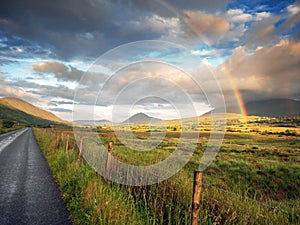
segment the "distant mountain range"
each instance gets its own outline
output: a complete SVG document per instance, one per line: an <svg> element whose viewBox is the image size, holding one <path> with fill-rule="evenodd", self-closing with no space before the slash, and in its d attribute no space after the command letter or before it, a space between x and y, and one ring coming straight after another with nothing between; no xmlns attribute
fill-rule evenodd
<svg viewBox="0 0 300 225"><path fill-rule="evenodd" d="M61 119L53 114L47 111L43 110L28 103L22 100L15 98L0 98L0 120L11 120L20 123L28 125L39 126L48 126L51 124L65 124L70 125L70 123ZM248 115L259 116L275 117L288 116L300 116L300 101L297 101L289 99L272 99L270 100L265 100L259 101L249 102L245 105ZM144 113L137 113L129 118L122 122L122 124L130 123L131 124L146 123L153 122L153 123L162 121L161 119L155 118L148 115ZM112 122L107 120L98 120L94 121L88 120L79 120L73 122L84 125L95 125L112 124ZM227 109L227 113L239 113L238 109L234 108Z"/></svg>
<svg viewBox="0 0 300 225"><path fill-rule="evenodd" d="M163 121L160 119L156 118L146 115L148 114L142 113L138 113L134 115L122 122L123 124L127 123L131 124L142 123L149 123L149 122L153 123Z"/></svg>
<svg viewBox="0 0 300 225"><path fill-rule="evenodd" d="M247 113L248 115L267 116L271 117L292 116L299 116L300 114L300 101L297 101L289 99L270 99L272 100L257 101L253 102L248 102L246 105Z"/></svg>
<svg viewBox="0 0 300 225"><path fill-rule="evenodd" d="M128 124L126 123L135 124L141 123L158 122L163 120L156 118L155 118L148 115L144 113L138 113L134 115L122 122L121 124ZM113 124L115 124L114 123L108 120L77 120L73 123L84 125L90 125L88 126L98 125L102 125L107 124L105 125Z"/></svg>
<svg viewBox="0 0 300 225"><path fill-rule="evenodd" d="M48 126L51 124L68 124L68 122L63 120L51 113L34 106L33 105L26 102L17 98L13 98L9 97L10 98L1 98L0 101L0 120L11 120L20 123L28 125L39 126Z"/></svg>
<svg viewBox="0 0 300 225"><path fill-rule="evenodd" d="M102 119L104 120L75 120L74 123L78 124L91 126L96 125L112 124L112 122L108 120Z"/></svg>
<svg viewBox="0 0 300 225"><path fill-rule="evenodd" d="M292 116L300 116L300 101L297 101L289 99L269 99L271 100L266 100L254 101L246 103L245 106L248 115L273 117ZM239 109L235 108L227 108L227 112L230 113L239 113Z"/></svg>

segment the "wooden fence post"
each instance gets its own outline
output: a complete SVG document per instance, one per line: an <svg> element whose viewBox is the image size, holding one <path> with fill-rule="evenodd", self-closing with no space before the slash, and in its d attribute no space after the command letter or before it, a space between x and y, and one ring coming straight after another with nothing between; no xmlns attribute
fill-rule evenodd
<svg viewBox="0 0 300 225"><path fill-rule="evenodd" d="M191 221L191 225L198 225L198 220L200 208L200 198L201 194L202 178L202 172L200 171L194 171L194 176L193 191L192 204Z"/></svg>
<svg viewBox="0 0 300 225"><path fill-rule="evenodd" d="M68 155L68 151L69 141L69 135L67 135L66 142L66 152Z"/></svg>
<svg viewBox="0 0 300 225"><path fill-rule="evenodd" d="M58 149L59 147L60 138L58 134L56 137L56 141L55 145L56 143L55 149Z"/></svg>
<svg viewBox="0 0 300 225"><path fill-rule="evenodd" d="M64 147L63 143L64 139L64 133L62 131L61 136L61 140L60 147L64 148L62 147Z"/></svg>
<svg viewBox="0 0 300 225"><path fill-rule="evenodd" d="M106 168L107 173L110 169L111 154L113 150L113 143L111 140L108 144L108 151L107 155Z"/></svg>
<svg viewBox="0 0 300 225"><path fill-rule="evenodd" d="M80 143L78 157L78 162L80 162L80 160L82 152L83 138L84 137L80 137Z"/></svg>

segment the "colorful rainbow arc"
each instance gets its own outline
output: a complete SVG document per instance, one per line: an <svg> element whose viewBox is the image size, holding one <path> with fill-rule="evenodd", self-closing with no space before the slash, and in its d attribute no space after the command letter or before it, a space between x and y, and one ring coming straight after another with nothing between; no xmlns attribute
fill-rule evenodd
<svg viewBox="0 0 300 225"><path fill-rule="evenodd" d="M198 33L196 28L194 24L188 23L188 19L187 21L188 16L179 10L177 9L169 3L168 3L163 0L154 0L158 3L165 8L173 13L180 18L180 19L190 30L194 35L196 35L201 38L204 43L211 47L212 45L209 39L207 38L203 35ZM225 69L224 73L227 77L234 92L235 97L241 114L243 117L247 116L247 111L240 91L237 87L231 74ZM218 57L222 56L221 55L216 49L212 48L213 49L213 53Z"/></svg>

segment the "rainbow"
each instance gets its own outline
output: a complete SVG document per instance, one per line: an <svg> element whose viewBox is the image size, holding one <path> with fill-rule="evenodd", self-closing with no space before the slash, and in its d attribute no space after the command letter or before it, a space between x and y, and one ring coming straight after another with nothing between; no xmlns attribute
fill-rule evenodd
<svg viewBox="0 0 300 225"><path fill-rule="evenodd" d="M192 33L192 34L196 35L201 38L204 43L211 47L213 45L212 44L209 39L202 35L197 32L197 29L194 24L188 22L188 16L179 10L169 3L168 3L163 0L154 0L158 3L165 8L173 13L180 18L181 21L189 28ZM242 95L235 82L230 72L225 69L225 74L227 77L234 92L234 95L238 105L239 109L240 112L243 117L247 116L247 111L243 100ZM221 55L218 51L213 48L212 47L214 54L218 57L222 56Z"/></svg>
<svg viewBox="0 0 300 225"><path fill-rule="evenodd" d="M225 67L225 71L224 71L227 77L234 92L234 95L236 99L240 112L240 114L244 117L248 116L247 115L247 111L242 97L242 93L240 91L237 87L236 82L235 84L234 80L231 75L227 70Z"/></svg>

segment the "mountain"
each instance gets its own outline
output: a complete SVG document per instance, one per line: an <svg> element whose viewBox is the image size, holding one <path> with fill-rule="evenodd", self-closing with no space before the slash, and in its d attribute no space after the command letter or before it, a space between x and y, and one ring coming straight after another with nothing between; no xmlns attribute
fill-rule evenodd
<svg viewBox="0 0 300 225"><path fill-rule="evenodd" d="M0 99L0 103L11 108L18 110L30 115L43 119L60 123L65 123L67 122L63 120L51 113L34 106L35 105L29 104L29 103L17 98L7 97L9 98L2 98Z"/></svg>
<svg viewBox="0 0 300 225"><path fill-rule="evenodd" d="M141 123L158 122L163 120L157 118L151 117L143 113L138 113L134 115L127 119L128 120L123 121L123 123L128 123L132 124L137 123Z"/></svg>
<svg viewBox="0 0 300 225"><path fill-rule="evenodd" d="M66 124L69 122L64 121L53 114L44 110L38 108L22 100L15 98L1 98L0 101L0 120L9 120L17 122L22 124L36 126L48 126L52 124L60 125L62 124Z"/></svg>
<svg viewBox="0 0 300 225"><path fill-rule="evenodd" d="M269 100L265 100L259 101L249 102L245 105L247 110L247 114L249 115L264 116L272 117L291 116L299 116L300 114L300 101L297 101L289 99L273 99Z"/></svg>
<svg viewBox="0 0 300 225"><path fill-rule="evenodd" d="M90 126L97 125L112 124L112 122L108 120L102 119L104 120L94 120L96 121L92 120L75 120L74 123L84 125L88 125Z"/></svg>
<svg viewBox="0 0 300 225"><path fill-rule="evenodd" d="M246 111L248 116L259 116L274 117L295 116L300 116L300 101L293 100L289 99L272 99L268 100L252 101L245 104ZM232 106L226 108L226 113L229 113L240 114L240 109L236 106L232 107ZM215 113L222 112L221 108L217 108L205 114L209 115L211 113Z"/></svg>

